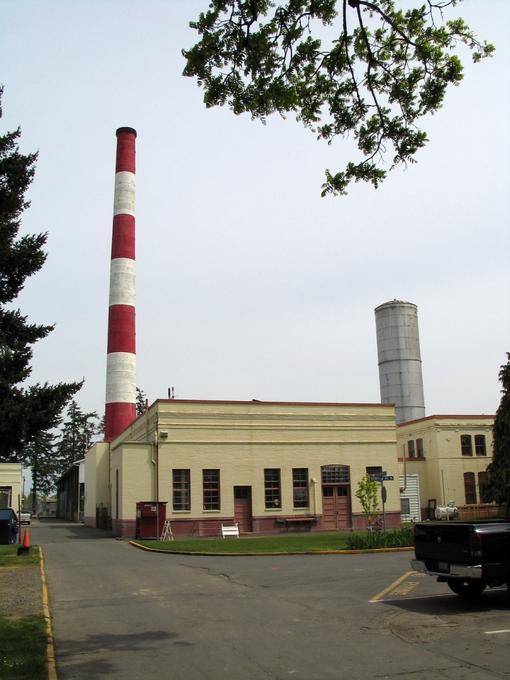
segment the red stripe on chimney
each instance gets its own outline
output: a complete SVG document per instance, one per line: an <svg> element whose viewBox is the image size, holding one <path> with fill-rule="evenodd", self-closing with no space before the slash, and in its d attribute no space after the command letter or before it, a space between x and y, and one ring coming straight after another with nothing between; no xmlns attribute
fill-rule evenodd
<svg viewBox="0 0 510 680"><path fill-rule="evenodd" d="M136 405L129 403L118 403L114 402L105 404L105 441L111 441L129 426L136 418Z"/></svg>
<svg viewBox="0 0 510 680"><path fill-rule="evenodd" d="M129 128L120 128L117 132L116 172L126 171L135 173L136 157L136 133Z"/></svg>
<svg viewBox="0 0 510 680"><path fill-rule="evenodd" d="M118 352L127 352L135 354L136 350L135 313L135 307L128 305L113 305L109 307L108 332L108 346L107 353Z"/></svg>
<svg viewBox="0 0 510 680"><path fill-rule="evenodd" d="M124 258L135 259L135 217L125 214L119 214L114 217L113 221L112 244L111 259L120 258Z"/></svg>

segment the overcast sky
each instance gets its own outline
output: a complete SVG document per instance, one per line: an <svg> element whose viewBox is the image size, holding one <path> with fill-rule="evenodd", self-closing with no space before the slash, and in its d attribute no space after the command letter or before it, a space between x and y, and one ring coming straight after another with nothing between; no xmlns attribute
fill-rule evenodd
<svg viewBox="0 0 510 680"><path fill-rule="evenodd" d="M475 66L467 59L464 83L447 94L444 108L426 123L431 143L419 153L417 165L391 173L379 190L356 184L345 198L320 198L324 169L340 170L352 156L352 143L338 140L329 148L292 119L271 118L266 126L224 109L206 110L196 81L181 76L184 65L181 49L195 43L195 34L187 24L208 6L207 0L72 0L3 0L0 7L0 80L4 85L2 132L22 126L22 151L40 150L37 170L23 224L24 232L49 231L45 268L29 280L18 302L31 321L56 324L56 330L35 348L32 381L87 380L77 399L84 410L104 411L107 318L116 128L129 125L137 129L137 333L138 383L151 401L166 397L170 385L181 398L359 402L380 401L374 307L395 297L418 304L426 413L494 413L500 398L498 372L510 348L509 126L510 114L510 2L506 0L466 0L457 11L480 36L497 44L496 56Z"/></svg>

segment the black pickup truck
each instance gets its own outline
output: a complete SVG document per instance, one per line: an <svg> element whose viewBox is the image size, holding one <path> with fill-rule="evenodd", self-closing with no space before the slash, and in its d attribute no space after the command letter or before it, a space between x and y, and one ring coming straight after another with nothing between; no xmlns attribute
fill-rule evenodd
<svg viewBox="0 0 510 680"><path fill-rule="evenodd" d="M452 521L429 521L415 524L414 531L415 559L410 562L413 570L436 576L438 581L447 583L453 592L464 597L474 597L480 595L486 587L496 587L506 584L510 595L510 522L494 522L475 523Z"/></svg>

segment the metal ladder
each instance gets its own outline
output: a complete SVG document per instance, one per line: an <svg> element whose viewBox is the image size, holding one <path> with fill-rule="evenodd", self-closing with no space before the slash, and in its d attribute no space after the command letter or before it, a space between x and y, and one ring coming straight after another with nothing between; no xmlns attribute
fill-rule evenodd
<svg viewBox="0 0 510 680"><path fill-rule="evenodd" d="M162 531L160 538L161 541L169 541L174 540L173 533L172 534L171 524L170 520L166 519L164 523Z"/></svg>

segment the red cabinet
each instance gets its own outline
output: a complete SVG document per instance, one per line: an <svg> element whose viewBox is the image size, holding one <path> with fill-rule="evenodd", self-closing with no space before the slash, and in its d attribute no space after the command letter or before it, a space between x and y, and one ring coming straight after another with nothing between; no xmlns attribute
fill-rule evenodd
<svg viewBox="0 0 510 680"><path fill-rule="evenodd" d="M166 502L146 502L136 502L136 538L145 539L157 539L161 536L166 516Z"/></svg>

